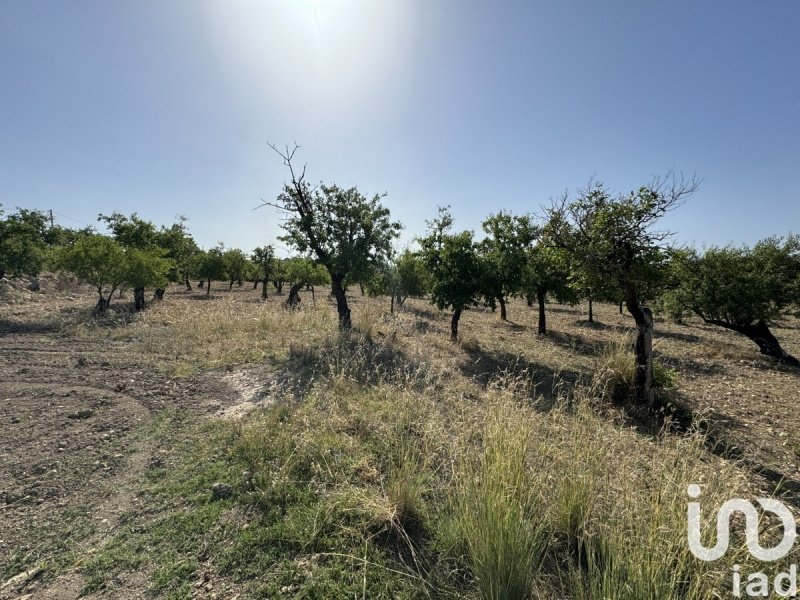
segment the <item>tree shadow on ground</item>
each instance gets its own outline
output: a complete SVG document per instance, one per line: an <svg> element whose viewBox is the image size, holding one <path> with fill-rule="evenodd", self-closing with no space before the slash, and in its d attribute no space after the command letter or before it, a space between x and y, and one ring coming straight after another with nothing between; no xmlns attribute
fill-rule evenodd
<svg viewBox="0 0 800 600"><path fill-rule="evenodd" d="M520 355L508 352L483 350L476 348L466 349L467 359L460 362L460 369L464 375L471 378L486 387L503 382L508 384L519 385L529 390L531 399L544 401L537 404L538 409L548 410L554 406L559 399L571 399L576 386L583 381L588 381L588 375L577 371L566 369L557 371L546 365L530 361Z"/></svg>
<svg viewBox="0 0 800 600"><path fill-rule="evenodd" d="M323 379L349 381L366 386L386 384L414 389L419 391L440 386L438 376L430 370L426 364L410 357L390 340L376 340L359 331L336 334L318 345L290 348L288 359L280 379L283 386L297 397L306 395L315 382Z"/></svg>
<svg viewBox="0 0 800 600"><path fill-rule="evenodd" d="M761 462L754 451L743 444L737 431L744 431L744 424L738 419L712 409L706 409L700 412L695 411L689 398L676 390L659 390L657 394L657 410L627 404L621 407L626 419L639 433L650 436L655 436L663 434L681 436L697 434L701 436L704 448L712 454L728 461L732 461L755 476L762 479L772 488L771 493L778 495L784 500L800 509L800 481Z"/></svg>
<svg viewBox="0 0 800 600"><path fill-rule="evenodd" d="M42 334L58 332L59 327L53 323L43 322L23 322L13 321L6 319L0 319L0 337L7 335Z"/></svg>
<svg viewBox="0 0 800 600"><path fill-rule="evenodd" d="M601 342L588 339L582 335L558 331L549 330L547 334L538 338L544 342L549 341L570 351L583 356L597 356L608 344L608 342Z"/></svg>
<svg viewBox="0 0 800 600"><path fill-rule="evenodd" d="M404 305L400 311L407 311L413 314L417 317L421 319L427 319L431 321L435 321L440 319L440 313L434 311L430 309L424 309L413 306L408 305Z"/></svg>

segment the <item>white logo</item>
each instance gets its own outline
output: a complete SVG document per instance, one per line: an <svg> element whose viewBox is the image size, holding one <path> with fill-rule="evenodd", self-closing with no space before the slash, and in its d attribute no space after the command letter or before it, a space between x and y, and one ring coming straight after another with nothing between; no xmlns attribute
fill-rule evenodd
<svg viewBox="0 0 800 600"><path fill-rule="evenodd" d="M776 561L784 557L791 551L797 536L796 523L790 510L781 502L771 498L757 498L758 502L764 511L773 513L780 519L783 529L783 538L779 544L771 548L763 548L759 541L759 517L757 509L751 502L741 499L734 499L726 501L719 510L717 516L717 537L715 545L709 549L703 546L701 540L701 511L699 502L689 502L687 511L688 521L688 541L690 550L694 556L703 561L714 561L722 557L728 549L730 534L730 517L738 511L745 516L745 528L746 544L751 555L760 561L769 562ZM688 486L688 496L693 499L698 499L701 493L700 486L693 484Z"/></svg>

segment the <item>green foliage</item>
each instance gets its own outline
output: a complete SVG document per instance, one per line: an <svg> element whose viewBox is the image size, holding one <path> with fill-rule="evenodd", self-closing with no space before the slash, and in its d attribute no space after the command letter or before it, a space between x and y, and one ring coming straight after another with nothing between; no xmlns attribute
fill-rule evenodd
<svg viewBox="0 0 800 600"><path fill-rule="evenodd" d="M736 326L746 326L762 321L768 323L778 318L783 310L798 301L798 282L800 278L800 236L791 236L785 239L769 238L761 241L752 248L738 247L711 248L702 254L692 250L677 254L673 262L673 279L676 287L665 295L665 303L671 312L677 313L683 310L691 311L707 321L717 321Z"/></svg>
<svg viewBox="0 0 800 600"><path fill-rule="evenodd" d="M392 296L401 306L407 297L423 297L430 287L430 279L420 256L406 249L401 255L376 272L366 285L367 291L371 296L386 295Z"/></svg>
<svg viewBox="0 0 800 600"><path fill-rule="evenodd" d="M125 263L126 271L124 283L133 288L146 288L150 287L159 288L167 284L171 263L164 255L164 251L158 248L143 249L135 248L126 248L125 253Z"/></svg>
<svg viewBox="0 0 800 600"><path fill-rule="evenodd" d="M330 277L326 269L322 266L307 258L297 257L293 257L283 261L283 274L286 280L295 283L315 286L330 283Z"/></svg>
<svg viewBox="0 0 800 600"><path fill-rule="evenodd" d="M354 187L346 189L323 184L312 190L304 183L300 182L296 187L286 186L277 201L291 214L282 225L287 234L279 238L302 254L311 253L327 268L332 278L342 281L346 278L355 281L384 264L391 253L391 243L399 234L401 223L390 221L390 211L381 204L381 194L368 199Z"/></svg>
<svg viewBox="0 0 800 600"><path fill-rule="evenodd" d="M72 274L82 282L90 285L96 289L99 295L98 307L101 312L105 309L114 291L126 282L130 276L130 270L127 263L125 250L118 242L106 236L97 234L83 236L71 246L64 247L58 253L56 263L59 268Z"/></svg>
<svg viewBox="0 0 800 600"><path fill-rule="evenodd" d="M274 248L271 244L263 247L257 247L251 255L250 259L257 267L258 276L268 281L275 268L275 264L276 262Z"/></svg>
<svg viewBox="0 0 800 600"><path fill-rule="evenodd" d="M223 252L224 270L228 279L232 282L238 280L242 280L246 278L249 261L245 253L238 249L229 249Z"/></svg>
<svg viewBox="0 0 800 600"><path fill-rule="evenodd" d="M466 231L456 234L450 233L452 218L447 208L440 208L438 217L429 223L429 231L427 236L420 239L422 261L431 278L431 301L440 309L451 307L455 311L462 310L468 306L477 304L482 294L484 275L478 251L478 245L474 242L472 232Z"/></svg>
<svg viewBox="0 0 800 600"><path fill-rule="evenodd" d="M526 252L526 261L521 272L521 279L522 289L527 297L535 297L538 293L543 295L552 294L561 302L577 302L577 292L570 284L570 277L571 273L569 256L564 250L550 246L543 241L533 246L528 248Z"/></svg>
<svg viewBox="0 0 800 600"><path fill-rule="evenodd" d="M529 260L529 248L538 235L538 229L528 215L516 216L503 212L491 215L481 224L488 237L481 243L481 253L484 263L485 300L493 307L495 299L506 299L521 293L523 286L523 275Z"/></svg>
<svg viewBox="0 0 800 600"><path fill-rule="evenodd" d="M47 230L47 219L41 211L18 208L16 212L0 221L0 270L6 271L15 276L21 276L25 275L34 276L39 273L43 265L46 250L45 237Z"/></svg>
<svg viewBox="0 0 800 600"><path fill-rule="evenodd" d="M159 233L156 227L152 222L143 220L135 212L129 217L116 211L109 215L98 214L98 221L104 222L116 240L123 246L143 249L153 247L159 245Z"/></svg>
<svg viewBox="0 0 800 600"><path fill-rule="evenodd" d="M218 246L207 251L202 251L196 254L194 270L199 277L208 281L226 279L227 276L224 255L224 246L220 243Z"/></svg>
<svg viewBox="0 0 800 600"><path fill-rule="evenodd" d="M659 290L664 287L668 255L663 244L670 234L653 230L653 226L664 214L679 205L686 196L694 192L699 184L696 180L687 181L670 179L656 179L651 183L627 194L614 197L599 182L581 191L577 199L570 203L566 197L548 211L549 220L547 226L548 233L555 244L569 251L586 282L602 289L611 284L636 303L657 295Z"/></svg>
<svg viewBox="0 0 800 600"><path fill-rule="evenodd" d="M162 226L156 239L159 246L166 251L166 257L172 264L170 275L170 281L182 281L193 275L192 269L194 264L193 257L199 250L198 246L187 229L185 217L179 216L176 223L168 228Z"/></svg>

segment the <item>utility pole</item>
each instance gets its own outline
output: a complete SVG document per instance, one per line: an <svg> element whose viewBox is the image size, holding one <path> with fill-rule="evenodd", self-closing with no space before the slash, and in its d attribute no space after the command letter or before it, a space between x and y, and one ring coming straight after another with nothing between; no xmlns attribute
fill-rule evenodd
<svg viewBox="0 0 800 600"><path fill-rule="evenodd" d="M50 209L49 212L50 228L52 229L54 226L54 218L52 209Z"/></svg>

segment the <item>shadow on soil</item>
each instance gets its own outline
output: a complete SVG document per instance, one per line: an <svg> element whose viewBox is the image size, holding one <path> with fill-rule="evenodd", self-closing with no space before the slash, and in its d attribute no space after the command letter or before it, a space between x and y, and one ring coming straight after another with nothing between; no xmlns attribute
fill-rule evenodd
<svg viewBox="0 0 800 600"><path fill-rule="evenodd" d="M529 361L519 355L506 352L497 352L470 348L465 350L468 356L467 360L461 362L460 368L463 374L474 379L486 387L503 380L517 381L531 390L531 399L543 398L545 402L539 407L546 411L553 406L559 398L571 398L577 383L586 380L586 375L573 370L563 370L557 371L545 365Z"/></svg>

